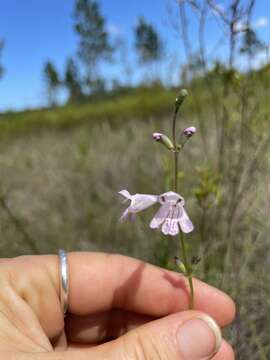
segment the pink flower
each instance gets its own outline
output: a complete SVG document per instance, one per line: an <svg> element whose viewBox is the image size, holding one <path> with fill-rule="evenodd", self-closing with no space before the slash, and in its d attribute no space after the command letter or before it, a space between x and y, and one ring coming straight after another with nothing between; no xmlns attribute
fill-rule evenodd
<svg viewBox="0 0 270 360"><path fill-rule="evenodd" d="M161 203L161 207L155 215L153 219L150 224L150 228L157 229L161 227L161 231L166 235L176 236L179 232L179 226L183 233L189 233L193 231L194 227L186 212L185 207L184 209L185 202L183 197L175 192L170 191L163 194L159 196L159 202Z"/></svg>
<svg viewBox="0 0 270 360"><path fill-rule="evenodd" d="M186 128L183 132L184 135L189 138L190 137L194 135L196 133L197 129L195 127L191 126L191 127Z"/></svg>
<svg viewBox="0 0 270 360"><path fill-rule="evenodd" d="M174 192L170 191L163 194L159 196L153 195L139 194L131 195L127 190L123 190L118 193L127 199L125 200L130 200L130 205L124 212L119 220L123 221L129 218L133 218L136 213L141 211L153 205L158 202L162 205L155 215L150 224L150 228L155 229L161 228L162 234L174 236L179 233L179 228L185 233L191 232L194 228L192 223L188 216L184 207L185 203L184 198L180 195Z"/></svg>

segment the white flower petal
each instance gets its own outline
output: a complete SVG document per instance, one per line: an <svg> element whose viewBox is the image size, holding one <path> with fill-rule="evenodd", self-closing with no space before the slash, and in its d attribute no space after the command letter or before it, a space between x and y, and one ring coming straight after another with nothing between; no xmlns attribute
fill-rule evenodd
<svg viewBox="0 0 270 360"><path fill-rule="evenodd" d="M163 224L162 227L162 231L164 235L176 236L179 232L179 228L178 221L177 219L173 219L167 218Z"/></svg>
<svg viewBox="0 0 270 360"><path fill-rule="evenodd" d="M154 195L138 194L134 194L131 199L130 210L132 212L139 212L153 205L158 201L158 197Z"/></svg>
<svg viewBox="0 0 270 360"><path fill-rule="evenodd" d="M181 215L179 219L179 223L182 231L185 233L189 233L193 231L194 229L194 227L187 213L184 208L183 206L182 209Z"/></svg>
<svg viewBox="0 0 270 360"><path fill-rule="evenodd" d="M162 227L162 232L164 235L168 235L170 231L170 223L171 219L167 218L163 224Z"/></svg>
<svg viewBox="0 0 270 360"><path fill-rule="evenodd" d="M156 229L160 227L163 222L164 222L167 217L170 210L170 204L168 203L164 203L159 209L156 213L154 217L150 223L150 228L152 229Z"/></svg>
<svg viewBox="0 0 270 360"><path fill-rule="evenodd" d="M143 194L139 194L131 195L127 190L123 190L118 193L121 195L127 200L130 200L130 204L128 208L124 211L120 219L121 223L128 219L134 220L135 218L135 214L151 206L157 202L158 200L158 196L152 195Z"/></svg>
<svg viewBox="0 0 270 360"><path fill-rule="evenodd" d="M179 232L179 218L181 211L181 210L180 206L173 205L169 203L170 208L169 211L169 212L164 222L162 227L162 231L165 235L176 236Z"/></svg>
<svg viewBox="0 0 270 360"><path fill-rule="evenodd" d="M134 219L136 213L146 209L159 201L161 206L153 218L150 223L150 228L156 229L161 227L161 231L166 235L176 236L181 229L184 233L189 233L193 231L194 227L184 208L184 204L185 202L183 197L175 192L169 191L159 196L146 194L139 194L131 195L127 190L123 190L118 193L123 196L126 200L130 200L130 206L125 210L120 219L122 222L129 218Z"/></svg>
<svg viewBox="0 0 270 360"><path fill-rule="evenodd" d="M119 194L127 199L131 200L132 197L130 193L126 190L122 190L118 192Z"/></svg>
<svg viewBox="0 0 270 360"><path fill-rule="evenodd" d="M179 226L178 219L172 219L170 224L170 228L169 235L173 236L177 236L175 235L179 234Z"/></svg>
<svg viewBox="0 0 270 360"><path fill-rule="evenodd" d="M129 212L128 207L123 213L120 218L120 220L119 218L120 222L124 222L124 221L128 220L130 212L129 214Z"/></svg>

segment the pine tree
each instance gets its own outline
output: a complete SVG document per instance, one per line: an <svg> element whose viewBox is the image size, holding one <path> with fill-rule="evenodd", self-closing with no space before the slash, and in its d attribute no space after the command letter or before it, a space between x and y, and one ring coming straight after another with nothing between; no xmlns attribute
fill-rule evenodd
<svg viewBox="0 0 270 360"><path fill-rule="evenodd" d="M52 62L48 61L44 64L44 71L43 69L45 83L47 88L48 98L50 105L54 106L57 102L57 91L60 85L60 81L58 73L55 67Z"/></svg>
<svg viewBox="0 0 270 360"><path fill-rule="evenodd" d="M84 97L81 84L79 72L77 65L73 59L69 58L67 61L66 66L64 83L69 92L69 102L78 102L82 101Z"/></svg>
<svg viewBox="0 0 270 360"><path fill-rule="evenodd" d="M101 61L108 60L110 59L114 49L110 43L108 33L106 30L106 22L104 17L102 16L99 4L96 0L77 0L74 13L75 27L76 32L80 38L78 51L78 55L85 67L86 72L87 84L91 86L91 81L96 82L98 78L98 67Z"/></svg>
<svg viewBox="0 0 270 360"><path fill-rule="evenodd" d="M1 58L2 51L4 47L4 41L2 40L0 40L0 56ZM4 73L4 69L3 64L2 66L0 62L0 79L2 78Z"/></svg>
<svg viewBox="0 0 270 360"><path fill-rule="evenodd" d="M247 54L251 57L255 56L258 52L265 50L266 48L265 44L259 39L255 31L251 28L247 28L244 33L242 46L240 50L241 53Z"/></svg>
<svg viewBox="0 0 270 360"><path fill-rule="evenodd" d="M140 17L137 25L135 29L135 46L139 57L139 61L143 64L145 64L157 61L161 59L163 50L163 46L162 42L158 33L152 25L147 22L143 17Z"/></svg>

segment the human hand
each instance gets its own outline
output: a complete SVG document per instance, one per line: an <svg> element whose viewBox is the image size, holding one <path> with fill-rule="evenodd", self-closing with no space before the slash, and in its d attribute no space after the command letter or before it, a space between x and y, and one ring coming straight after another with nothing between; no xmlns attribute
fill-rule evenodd
<svg viewBox="0 0 270 360"><path fill-rule="evenodd" d="M95 253L68 253L70 288L69 313L65 319L65 325L59 298L59 260L57 256L28 256L11 259L1 259L0 267L0 359L11 360L84 360L88 359L127 360L169 359L190 360L209 359L217 344L215 334L209 325L209 314L221 327L230 323L234 318L235 308L231 299L220 291L198 280L194 280L196 296L196 311L186 311L188 307L188 288L185 279L178 274L124 256ZM222 340L222 344L214 360L234 360L233 350L226 342Z"/></svg>

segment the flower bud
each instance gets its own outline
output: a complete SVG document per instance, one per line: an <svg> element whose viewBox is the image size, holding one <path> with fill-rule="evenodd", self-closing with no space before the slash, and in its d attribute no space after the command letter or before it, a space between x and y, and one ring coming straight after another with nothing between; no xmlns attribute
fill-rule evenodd
<svg viewBox="0 0 270 360"><path fill-rule="evenodd" d="M185 99L188 95L188 93L186 89L182 89L179 93L176 99L175 104L175 110L176 114L178 112L180 107Z"/></svg>
<svg viewBox="0 0 270 360"><path fill-rule="evenodd" d="M196 132L197 131L195 127L191 126L192 127L189 127L185 129L184 128L183 134L188 138L192 137Z"/></svg>
<svg viewBox="0 0 270 360"><path fill-rule="evenodd" d="M172 141L165 135L161 133L156 132L152 134L153 139L158 142L162 143L167 149L172 150L174 147Z"/></svg>
<svg viewBox="0 0 270 360"><path fill-rule="evenodd" d="M183 262L176 256L175 255L174 260L176 265L180 271L181 272L184 274L186 274L186 268Z"/></svg>

